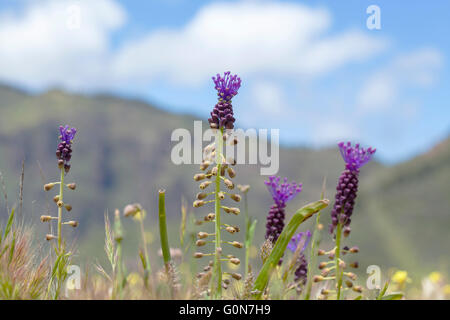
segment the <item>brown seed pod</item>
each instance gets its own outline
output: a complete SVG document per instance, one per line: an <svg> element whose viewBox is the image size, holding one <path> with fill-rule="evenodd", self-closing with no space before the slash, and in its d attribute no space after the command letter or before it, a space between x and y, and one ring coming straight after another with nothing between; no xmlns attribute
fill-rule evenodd
<svg viewBox="0 0 450 320"><path fill-rule="evenodd" d="M204 232L199 232L197 235L197 236L199 239L203 239L208 237L208 233Z"/></svg>
<svg viewBox="0 0 450 320"><path fill-rule="evenodd" d="M212 181L205 181L203 182L199 185L199 187L202 191L203 190L207 188L211 183L212 185Z"/></svg>
<svg viewBox="0 0 450 320"><path fill-rule="evenodd" d="M196 197L198 200L202 200L206 198L207 196L207 194L202 192L201 193L197 193Z"/></svg>
<svg viewBox="0 0 450 320"><path fill-rule="evenodd" d="M71 183L67 185L68 188L72 190L75 190L76 188L76 184L75 183Z"/></svg>
<svg viewBox="0 0 450 320"><path fill-rule="evenodd" d="M50 191L54 186L56 184L52 183L48 183L50 184L45 184L44 186L44 190L46 191Z"/></svg>
<svg viewBox="0 0 450 320"><path fill-rule="evenodd" d="M231 194L230 197L231 199L237 202L240 202L241 200L241 196L237 194Z"/></svg>
<svg viewBox="0 0 450 320"><path fill-rule="evenodd" d="M205 179L206 175L203 173L198 173L200 174L195 174L194 176L194 180L197 181L199 181Z"/></svg>
<svg viewBox="0 0 450 320"><path fill-rule="evenodd" d="M42 215L40 218L41 222L46 222L51 221L52 217L47 215Z"/></svg>

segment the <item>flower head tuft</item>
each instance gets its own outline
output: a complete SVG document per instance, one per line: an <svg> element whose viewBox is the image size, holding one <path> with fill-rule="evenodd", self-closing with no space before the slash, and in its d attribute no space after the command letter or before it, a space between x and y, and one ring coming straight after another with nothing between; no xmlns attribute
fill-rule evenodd
<svg viewBox="0 0 450 320"><path fill-rule="evenodd" d="M215 89L217 90L219 98L229 101L237 94L239 89L241 85L241 78L236 75L231 75L230 70L224 73L223 77L219 74L216 75L216 77L211 77L215 85Z"/></svg>
<svg viewBox="0 0 450 320"><path fill-rule="evenodd" d="M295 252L299 244L303 246L302 247L301 252L303 252L306 248L310 240L312 235L310 231L308 229L307 231L298 233L298 234L293 236L288 244L287 248L291 251Z"/></svg>
<svg viewBox="0 0 450 320"><path fill-rule="evenodd" d="M269 190L276 204L280 206L284 206L287 202L293 199L297 194L301 192L302 188L302 183L297 184L296 182L288 183L288 179L284 178L282 183L280 177L271 176L268 181L264 181Z"/></svg>
<svg viewBox="0 0 450 320"><path fill-rule="evenodd" d="M341 141L338 145L342 156L346 164L346 168L352 171L356 171L367 163L371 160L372 156L377 150L370 147L367 149L361 148L359 144L355 144L353 148L350 142L345 143Z"/></svg>
<svg viewBox="0 0 450 320"><path fill-rule="evenodd" d="M71 144L74 138L77 131L75 128L70 128L67 124L65 127L61 126L59 127L60 133L60 139L68 144Z"/></svg>

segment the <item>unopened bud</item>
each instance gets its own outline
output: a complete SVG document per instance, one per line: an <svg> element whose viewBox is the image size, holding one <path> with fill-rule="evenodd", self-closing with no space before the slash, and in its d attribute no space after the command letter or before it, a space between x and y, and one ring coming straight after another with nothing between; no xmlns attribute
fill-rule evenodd
<svg viewBox="0 0 450 320"><path fill-rule="evenodd" d="M233 273L231 276L236 280L238 280L238 281L242 279L242 275L237 273Z"/></svg>
<svg viewBox="0 0 450 320"><path fill-rule="evenodd" d="M207 188L212 182L213 181L206 181L202 183L199 185L199 187L202 191L203 190Z"/></svg>
<svg viewBox="0 0 450 320"><path fill-rule="evenodd" d="M318 268L322 270L323 269L327 266L327 263L326 262L322 262L320 263Z"/></svg>
<svg viewBox="0 0 450 320"><path fill-rule="evenodd" d="M58 168L61 169L64 167L64 161L60 159L59 161L58 159Z"/></svg>
<svg viewBox="0 0 450 320"><path fill-rule="evenodd" d="M40 218L41 222L46 222L51 221L52 217L47 215L42 215Z"/></svg>
<svg viewBox="0 0 450 320"><path fill-rule="evenodd" d="M193 207L197 208L202 206L206 203L202 200L196 200L195 202L194 200Z"/></svg>
<svg viewBox="0 0 450 320"><path fill-rule="evenodd" d="M322 289L321 292L322 295L327 295L331 292L330 291L326 289Z"/></svg>
<svg viewBox="0 0 450 320"><path fill-rule="evenodd" d="M198 193L196 196L197 199L200 200L204 199L208 196L207 195L206 193Z"/></svg>
<svg viewBox="0 0 450 320"><path fill-rule="evenodd" d="M355 286L351 289L354 291L360 293L362 293L362 287L360 286Z"/></svg>
<svg viewBox="0 0 450 320"><path fill-rule="evenodd" d="M230 178L234 178L236 175L235 171L230 167L228 167L227 170L227 172Z"/></svg>
<svg viewBox="0 0 450 320"><path fill-rule="evenodd" d="M55 195L57 196L54 196L53 200L56 204L59 200L59 195Z"/></svg>
<svg viewBox="0 0 450 320"><path fill-rule="evenodd" d="M313 282L317 282L316 283L324 280L324 277L319 275L315 275L313 278Z"/></svg>
<svg viewBox="0 0 450 320"><path fill-rule="evenodd" d="M330 273L330 269L328 268L326 268L322 270L321 275L325 277Z"/></svg>
<svg viewBox="0 0 450 320"><path fill-rule="evenodd" d="M76 221L70 221L65 224L67 224L73 227L74 228L76 228L78 226L78 222Z"/></svg>
<svg viewBox="0 0 450 320"><path fill-rule="evenodd" d="M52 183L48 183L50 184L45 184L44 186L44 190L46 191L50 191L54 186L56 184Z"/></svg>
<svg viewBox="0 0 450 320"><path fill-rule="evenodd" d="M197 236L199 239L203 239L208 237L208 233L204 232L199 232L197 235Z"/></svg>
<svg viewBox="0 0 450 320"><path fill-rule="evenodd" d="M196 252L195 254L194 252L194 258L201 258L205 255L204 254L200 252Z"/></svg>
<svg viewBox="0 0 450 320"><path fill-rule="evenodd" d="M216 167L214 167L211 172L212 175L215 176L216 176L218 172L218 168Z"/></svg>
<svg viewBox="0 0 450 320"><path fill-rule="evenodd" d="M230 198L237 202L240 202L241 200L241 196L237 194L232 194L231 193Z"/></svg>
<svg viewBox="0 0 450 320"><path fill-rule="evenodd" d="M239 248L243 248L243 244L239 242L235 241L234 241L231 243L234 247Z"/></svg>
<svg viewBox="0 0 450 320"><path fill-rule="evenodd" d="M347 268L346 267L346 263L344 261L340 260L339 263L339 267L343 269Z"/></svg>
<svg viewBox="0 0 450 320"><path fill-rule="evenodd" d="M197 240L196 242L196 246L202 246L206 245L206 241L202 240Z"/></svg>
<svg viewBox="0 0 450 320"><path fill-rule="evenodd" d="M230 259L230 261L232 264L239 265L240 264L240 260L237 258L234 258Z"/></svg>
<svg viewBox="0 0 450 320"><path fill-rule="evenodd" d="M50 241L57 238L56 236L49 234L46 235L46 240L49 241Z"/></svg>
<svg viewBox="0 0 450 320"><path fill-rule="evenodd" d="M234 215L239 215L240 211L240 209L238 208L229 208L231 213L236 214Z"/></svg>
<svg viewBox="0 0 450 320"><path fill-rule="evenodd" d="M200 166L200 170L204 171L205 170L209 167L211 163L208 161L204 161Z"/></svg>
<svg viewBox="0 0 450 320"><path fill-rule="evenodd" d="M325 254L326 252L324 250L320 249L318 251L318 256L326 255Z"/></svg>
<svg viewBox="0 0 450 320"><path fill-rule="evenodd" d="M349 280L346 280L345 283L347 286L347 287L351 288L353 286L353 282Z"/></svg>
<svg viewBox="0 0 450 320"><path fill-rule="evenodd" d="M76 184L75 183L71 183L67 185L68 188L72 190L75 190L76 188Z"/></svg>
<svg viewBox="0 0 450 320"><path fill-rule="evenodd" d="M234 185L232 181L228 179L224 179L223 181L227 188L231 190L232 189L234 189Z"/></svg>
<svg viewBox="0 0 450 320"><path fill-rule="evenodd" d="M68 204L65 204L65 209L69 212L72 210L72 206Z"/></svg>
<svg viewBox="0 0 450 320"><path fill-rule="evenodd" d="M203 173L198 173L200 174L195 174L194 176L194 180L197 181L199 181L205 179L206 175Z"/></svg>
<svg viewBox="0 0 450 320"><path fill-rule="evenodd" d="M349 249L351 250L348 250L352 253L358 253L359 252L359 248L356 246Z"/></svg>
<svg viewBox="0 0 450 320"><path fill-rule="evenodd" d="M226 227L226 231L232 234L234 234L236 231L234 227L228 226L230 227Z"/></svg>
<svg viewBox="0 0 450 320"><path fill-rule="evenodd" d="M351 269L352 268L356 268L355 269L359 267L359 263L356 261L350 264Z"/></svg>
<svg viewBox="0 0 450 320"><path fill-rule="evenodd" d="M204 220L207 221L211 221L215 219L215 215L214 213L210 213L206 216L205 216Z"/></svg>
<svg viewBox="0 0 450 320"><path fill-rule="evenodd" d="M357 278L356 274L352 273L353 272L349 272L346 274L350 279L354 280L358 279Z"/></svg>
<svg viewBox="0 0 450 320"><path fill-rule="evenodd" d="M351 231L351 228L347 226L343 229L343 233L344 237L348 237Z"/></svg>

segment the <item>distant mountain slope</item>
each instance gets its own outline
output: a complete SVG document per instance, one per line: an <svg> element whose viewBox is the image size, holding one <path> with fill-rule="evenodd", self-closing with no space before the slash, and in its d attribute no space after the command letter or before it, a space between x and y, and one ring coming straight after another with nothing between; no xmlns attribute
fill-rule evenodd
<svg viewBox="0 0 450 320"><path fill-rule="evenodd" d="M57 129L60 124L70 124L79 130L74 145L73 168L67 179L78 183L77 191L66 196L74 208L72 215L80 220L80 235L101 229L104 211L122 207L131 202L140 202L151 212L155 210L157 189L164 187L167 191L168 215L178 220L182 197L192 200L198 188L192 178L197 169L194 165L176 166L170 161L171 133L176 128L193 129L193 117L168 113L138 100L129 100L106 95L87 96L70 94L57 90L38 95L31 95L6 86L0 86L0 169L7 178L10 200L16 195L22 158L26 159L24 212L27 218L38 224L38 217L47 210L48 200L43 190L38 161L48 180L57 179L56 162L54 153L57 142ZM429 260L439 260L444 267L448 267L450 247L449 235L450 145L448 140L434 150L410 161L393 167L385 167L375 161L362 171L359 201L354 220L351 241L361 246L361 262L365 259L374 264L426 270ZM319 198L323 177L327 178L327 197L333 199L336 181L344 165L336 148L315 150L303 148L281 148L280 153L280 175L302 182L305 190L289 205L290 213L303 204ZM252 186L249 196L251 214L259 218L258 240L262 240L265 216L272 201L256 166L238 166L237 182ZM326 225L329 214L322 214Z"/></svg>

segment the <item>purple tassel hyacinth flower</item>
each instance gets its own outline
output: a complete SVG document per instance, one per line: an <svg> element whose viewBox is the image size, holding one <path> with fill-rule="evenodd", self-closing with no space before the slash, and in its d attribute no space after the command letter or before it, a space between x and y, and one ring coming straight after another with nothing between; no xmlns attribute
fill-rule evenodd
<svg viewBox="0 0 450 320"><path fill-rule="evenodd" d="M59 127L60 133L59 139L62 141L58 145L56 152L56 156L58 160L58 163L61 168L64 167L66 173L68 173L70 169L70 162L72 155L72 143L74 138L77 131L75 128L71 128L68 125Z"/></svg>
<svg viewBox="0 0 450 320"><path fill-rule="evenodd" d="M290 251L294 253L299 245L301 246L300 253L297 262L298 266L294 274L295 276L294 281L302 285L305 285L307 280L308 263L304 254L304 252L312 236L311 232L308 230L293 236L289 243L287 247Z"/></svg>
<svg viewBox="0 0 450 320"><path fill-rule="evenodd" d="M273 243L277 240L283 229L284 228L285 212L286 203L294 198L297 194L301 192L302 185L295 182L289 183L288 182L287 178L284 178L282 183L280 177L271 176L268 181L264 181L269 190L275 203L271 207L271 208L267 217L266 230L266 239L271 239Z"/></svg>
<svg viewBox="0 0 450 320"><path fill-rule="evenodd" d="M335 203L332 212L331 211L332 222L330 226L330 233L333 233L339 222L344 228L344 235L348 235L350 231L351 216L353 211L358 188L358 183L359 169L371 160L372 156L377 150L370 147L368 149L362 148L357 144L353 147L350 142L346 143L342 142L338 144L342 157L346 163L346 167L339 179L336 190Z"/></svg>
<svg viewBox="0 0 450 320"><path fill-rule="evenodd" d="M231 101L234 96L237 95L239 89L241 85L241 79L236 75L231 75L230 71L224 73L223 77L218 73L216 77L212 77L215 84L215 89L217 90L218 98L218 102L211 113L211 118L208 119L211 128L216 129L222 127L226 129L233 129L235 120L233 110L232 101Z"/></svg>

